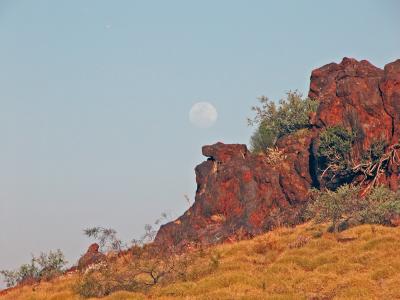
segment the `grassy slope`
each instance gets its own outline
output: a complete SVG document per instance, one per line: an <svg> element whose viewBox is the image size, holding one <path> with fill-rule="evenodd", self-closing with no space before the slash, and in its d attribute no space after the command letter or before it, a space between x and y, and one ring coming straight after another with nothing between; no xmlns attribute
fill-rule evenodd
<svg viewBox="0 0 400 300"><path fill-rule="evenodd" d="M221 245L211 249L194 263L194 274L189 281L154 287L147 295L124 292L117 292L103 299L112 300L153 298L154 299L173 299L177 298L192 299L333 299L400 299L400 228L390 228L366 225L351 229L336 236L328 233L320 234L324 229L320 226L306 224L292 228L281 228L251 240L232 244ZM23 287L0 298L6 300L16 299L21 300L49 299L48 300L80 299L73 291L72 287L76 279L73 276L69 278L59 279L51 283L42 283L33 291L32 287ZM217 268L210 268L210 256L220 254L219 264Z"/></svg>

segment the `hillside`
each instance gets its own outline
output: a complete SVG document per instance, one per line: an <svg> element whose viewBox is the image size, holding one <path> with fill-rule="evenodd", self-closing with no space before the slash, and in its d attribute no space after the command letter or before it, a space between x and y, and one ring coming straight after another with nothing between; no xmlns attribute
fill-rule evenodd
<svg viewBox="0 0 400 300"><path fill-rule="evenodd" d="M106 300L140 299L356 299L391 299L400 298L398 287L400 283L400 251L400 228L365 225L356 227L338 234L326 233L326 226L307 223L293 228L283 227L249 240L215 246L206 250L194 259L193 266L185 281L178 281L174 283L164 283L153 288L146 294L118 292L102 299ZM73 289L77 279L77 274L57 279L52 282L18 288L1 297L2 300L47 300L80 299Z"/></svg>

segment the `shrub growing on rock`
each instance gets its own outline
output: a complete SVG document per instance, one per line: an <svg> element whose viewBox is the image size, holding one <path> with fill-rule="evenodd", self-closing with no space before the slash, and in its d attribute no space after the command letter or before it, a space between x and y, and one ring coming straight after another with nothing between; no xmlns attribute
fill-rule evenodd
<svg viewBox="0 0 400 300"><path fill-rule="evenodd" d="M301 94L296 91L294 92L288 92L286 99L281 99L278 105L264 96L260 97L259 100L262 106L255 106L251 109L257 114L254 118L248 120L249 125L258 126L250 141L252 151L257 152L265 151L268 147L272 147L276 144L277 139L288 134L295 132L300 129L309 127L309 114L316 111L318 105L317 101L306 98L302 98Z"/></svg>
<svg viewBox="0 0 400 300"><path fill-rule="evenodd" d="M349 176L353 175L351 159L351 150L355 137L354 133L341 126L332 126L334 127L329 127L320 134L318 152L317 154L318 158L318 166L320 177L328 182L332 181L335 177L342 180Z"/></svg>

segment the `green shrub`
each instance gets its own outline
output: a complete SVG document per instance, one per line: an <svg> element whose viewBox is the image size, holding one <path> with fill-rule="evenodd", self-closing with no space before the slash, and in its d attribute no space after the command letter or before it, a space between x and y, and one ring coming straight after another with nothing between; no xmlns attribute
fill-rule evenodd
<svg viewBox="0 0 400 300"><path fill-rule="evenodd" d="M262 106L256 106L251 109L257 114L253 119L249 119L249 124L258 126L250 141L252 151L257 152L264 151L266 148L274 146L278 138L297 131L298 130L309 127L309 113L316 111L318 105L317 101L306 98L302 98L301 94L296 91L294 92L288 92L286 99L280 100L279 105L277 105L264 96L260 97L259 100Z"/></svg>
<svg viewBox="0 0 400 300"><path fill-rule="evenodd" d="M309 204L308 211L311 217L313 217L318 222L330 221L332 224L332 228L335 232L339 230L339 225L350 218L356 215L359 208L360 197L359 199L360 188L347 185L343 185L335 191L325 190L327 191L313 190L312 195L313 201Z"/></svg>
<svg viewBox="0 0 400 300"><path fill-rule="evenodd" d="M400 214L400 195L392 191L384 186L378 186L371 189L370 193L365 197L360 214L363 223L378 224L384 224L388 225L390 222L390 217L394 214Z"/></svg>
<svg viewBox="0 0 400 300"><path fill-rule="evenodd" d="M335 232L346 228L352 224L381 224L386 225L390 224L390 217L396 214L400 214L400 195L383 186L372 187L368 194L363 197L360 196L361 192L361 188L348 185L343 185L335 191L327 190L323 191L315 190L312 193L312 200L308 206L308 216L314 218L316 222L323 222L327 221L331 222L331 229Z"/></svg>
<svg viewBox="0 0 400 300"><path fill-rule="evenodd" d="M332 180L335 177L344 177L352 175L351 150L355 138L355 134L341 126L332 126L334 127L329 127L320 134L318 152L317 154L318 158L318 164L319 172L322 178L328 181Z"/></svg>
<svg viewBox="0 0 400 300"><path fill-rule="evenodd" d="M261 123L257 130L255 131L251 137L250 142L251 150L254 152L261 152L266 150L274 145L277 139L277 137L276 132L265 124Z"/></svg>
<svg viewBox="0 0 400 300"><path fill-rule="evenodd" d="M0 273L3 277L7 287L11 287L17 285L17 284L26 282L31 281L36 281L36 280L39 276L39 270L37 266L34 262L34 261L33 257L30 264L24 264L19 267L19 269L15 270L1 270Z"/></svg>
<svg viewBox="0 0 400 300"><path fill-rule="evenodd" d="M138 291L140 284L137 278L139 271L129 268L125 268L112 263L102 262L102 263L91 265L79 278L74 287L75 291L80 295L86 298L93 297L103 297L109 295L114 292L123 290L128 291ZM142 290L144 287L142 283Z"/></svg>
<svg viewBox="0 0 400 300"><path fill-rule="evenodd" d="M42 280L49 280L63 273L65 265L67 264L64 255L59 249L55 251L50 251L47 255L46 253L42 253L37 257L32 256L31 262L28 264L24 264L20 266L18 270L4 270L0 271L0 274L3 276L7 286L10 287L17 285L21 283L30 282L34 282Z"/></svg>

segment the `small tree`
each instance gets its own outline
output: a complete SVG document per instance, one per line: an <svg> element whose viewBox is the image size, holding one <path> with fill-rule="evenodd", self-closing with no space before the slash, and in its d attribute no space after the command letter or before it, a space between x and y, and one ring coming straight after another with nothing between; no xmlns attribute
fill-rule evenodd
<svg viewBox="0 0 400 300"><path fill-rule="evenodd" d="M361 197L361 188L348 185L343 185L335 191L327 190L323 191L315 190L311 193L313 199L308 206L309 217L313 217L316 222L321 222L330 221L332 230L336 232L341 228L346 228L349 224L350 219L356 224L375 224L390 225L390 220L392 216L400 214L400 194L392 191L384 186L378 186L371 188L367 194Z"/></svg>
<svg viewBox="0 0 400 300"><path fill-rule="evenodd" d="M100 247L102 251L121 251L125 244L117 237L117 233L115 229L96 226L98 227L95 227L84 229L84 233L85 235L98 241Z"/></svg>
<svg viewBox="0 0 400 300"><path fill-rule="evenodd" d="M315 112L318 106L318 102L307 98L302 98L302 95L296 91L292 92L288 92L286 98L281 100L277 106L273 101L270 101L266 96L261 96L259 99L261 106L255 106L251 108L257 115L252 119L248 119L249 125L258 126L250 141L252 150L256 152L265 151L266 148L274 146L278 138L294 132L300 129L309 127L309 116L310 112Z"/></svg>
<svg viewBox="0 0 400 300"><path fill-rule="evenodd" d="M0 273L4 278L7 286L10 287L23 283L32 282L36 282L42 280L49 280L63 273L64 272L64 268L67 263L65 259L64 254L59 249L48 253L41 253L38 257L32 256L31 263L22 265L16 270L4 270L0 271Z"/></svg>
<svg viewBox="0 0 400 300"><path fill-rule="evenodd" d="M0 273L2 275L7 286L8 287L16 286L16 285L29 282L36 281L39 279L40 271L38 267L35 262L35 258L33 256L29 264L24 264L20 266L17 270L1 270Z"/></svg>
<svg viewBox="0 0 400 300"><path fill-rule="evenodd" d="M269 148L273 147L273 145L275 145L277 139L277 135L274 129L270 128L270 127L263 123L262 122L253 134L250 139L250 143L251 149L254 152L262 152Z"/></svg>
<svg viewBox="0 0 400 300"><path fill-rule="evenodd" d="M390 225L390 219L392 215L400 215L400 197L399 193L395 193L388 188L381 185L371 188L370 192L365 196L360 214L363 223L375 224Z"/></svg>
<svg viewBox="0 0 400 300"><path fill-rule="evenodd" d="M64 255L60 249L55 251L51 251L47 254L42 252L38 257L34 258L39 267L39 275L40 279L48 280L53 278L63 273L64 267L67 263L65 259Z"/></svg>
<svg viewBox="0 0 400 300"><path fill-rule="evenodd" d="M318 223L319 222L330 221L333 232L337 232L340 224L352 218L357 218L357 213L359 213L360 201L360 188L347 185L343 185L335 191L325 190L327 191L314 190L311 196L315 199L309 204L308 210Z"/></svg>

